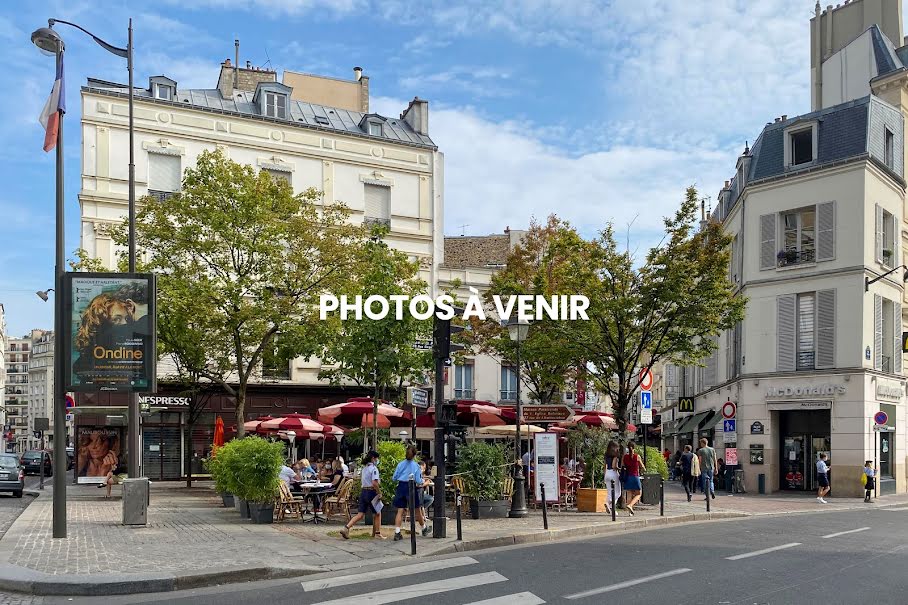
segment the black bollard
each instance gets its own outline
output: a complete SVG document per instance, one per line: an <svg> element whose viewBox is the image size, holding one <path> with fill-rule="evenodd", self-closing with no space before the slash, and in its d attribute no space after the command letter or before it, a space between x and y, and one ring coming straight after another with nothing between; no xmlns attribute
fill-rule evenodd
<svg viewBox="0 0 908 605"><path fill-rule="evenodd" d="M455 488L455 511L456 521L457 541L462 541L462 523L461 512L462 498L461 493L459 489Z"/></svg>
<svg viewBox="0 0 908 605"><path fill-rule="evenodd" d="M660 516L664 516L664 480L660 478Z"/></svg>
<svg viewBox="0 0 908 605"><path fill-rule="evenodd" d="M708 482L704 481L705 492L706 500L706 507L708 514L710 511L710 486Z"/></svg>
<svg viewBox="0 0 908 605"><path fill-rule="evenodd" d="M540 485L542 504L542 508L544 527L545 530L548 530L547 509L547 505L545 493L545 488L542 482Z"/></svg>
<svg viewBox="0 0 908 605"><path fill-rule="evenodd" d="M616 521L616 510L615 487L615 482L613 478L611 481L611 490L610 494L611 502L611 511L612 521Z"/></svg>
<svg viewBox="0 0 908 605"><path fill-rule="evenodd" d="M417 548L416 541L416 532L415 509L416 492L414 476L412 474L409 479L409 509L410 521L411 543L411 555L415 556Z"/></svg>

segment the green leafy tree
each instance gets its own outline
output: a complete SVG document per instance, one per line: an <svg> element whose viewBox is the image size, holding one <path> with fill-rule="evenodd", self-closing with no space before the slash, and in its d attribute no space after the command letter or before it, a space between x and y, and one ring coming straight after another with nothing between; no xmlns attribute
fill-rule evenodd
<svg viewBox="0 0 908 605"><path fill-rule="evenodd" d="M418 320L409 312L409 300L418 295L427 294L427 284L418 277L418 264L410 261L405 253L389 247L383 239L387 232L385 228L375 228L359 256L356 295L361 295L364 302L373 294L388 299L395 295L406 296L402 320L397 320L393 301L387 315L382 319L370 319L364 314L361 321L352 316L340 321L340 330L327 346L325 362L336 366L321 372L319 377L331 379L335 384L349 379L360 386L372 386L376 411L382 394L391 389L399 391L405 382L424 382L431 363L431 352L415 350L414 341L431 337L432 320ZM377 443L377 414L373 414L372 444Z"/></svg>
<svg viewBox="0 0 908 605"><path fill-rule="evenodd" d="M511 340L507 329L501 326L500 319L495 312L493 297L497 295L504 301L508 296L524 294L545 296L550 300L552 296L578 294L574 268L582 261L586 243L570 224L552 215L545 224L533 222L522 241L509 254L505 267L495 274L485 295L485 309L488 320L484 322L473 321L474 340L483 351L515 363L517 356L517 344ZM526 339L520 345L521 378L530 388L530 398L540 403L554 403L582 362L572 342L564 337L562 322L546 318L532 322Z"/></svg>
<svg viewBox="0 0 908 605"><path fill-rule="evenodd" d="M640 373L662 360L685 364L701 364L716 348L713 337L743 319L746 299L736 295L728 278L731 238L717 222L708 222L703 229L696 229L698 198L696 189L690 186L678 211L665 220L666 235L662 243L649 251L641 264L629 250L620 250L611 224L587 248L586 259L574 268L584 283L583 291L590 299L588 322L566 322L562 333L588 362L593 371L588 377L603 392L610 396L620 433L624 434L631 400L640 383Z"/></svg>
<svg viewBox="0 0 908 605"><path fill-rule="evenodd" d="M319 320L319 295L325 292L341 294L349 289L363 239L363 230L348 223L349 210L341 204L321 204L320 194L312 189L295 195L289 183L227 159L221 151L200 153L195 167L186 169L181 192L163 199L144 197L136 222L137 247L145 254L141 269L158 273L158 319L160 352L173 357L196 377L217 384L236 401L237 434L242 437L247 388L251 381L261 377L264 353L277 342L284 357L315 356L337 327L336 322ZM114 231L115 242L126 245L126 224Z"/></svg>
<svg viewBox="0 0 908 605"><path fill-rule="evenodd" d="M604 474L605 456L609 442L612 438L609 431L601 427L591 427L580 423L567 434L568 444L571 449L578 451L584 462L586 468L582 482L582 487L594 489L604 486Z"/></svg>

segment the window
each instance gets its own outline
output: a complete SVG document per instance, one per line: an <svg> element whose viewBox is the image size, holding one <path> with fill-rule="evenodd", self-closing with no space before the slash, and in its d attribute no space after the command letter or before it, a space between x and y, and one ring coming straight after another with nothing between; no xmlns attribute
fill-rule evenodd
<svg viewBox="0 0 908 605"><path fill-rule="evenodd" d="M148 192L149 194L162 200L179 191L181 183L181 156L157 153L149 153Z"/></svg>
<svg viewBox="0 0 908 605"><path fill-rule="evenodd" d="M815 370L815 293L798 294L797 303L797 370Z"/></svg>
<svg viewBox="0 0 908 605"><path fill-rule="evenodd" d="M368 184L364 184L364 209L365 217L364 222L369 225L374 224L379 224L390 225L390 187Z"/></svg>
<svg viewBox="0 0 908 605"><path fill-rule="evenodd" d="M882 210L882 263L888 267L893 267L894 251L894 243L895 239L894 234L895 230L894 225L894 218L892 214L884 210Z"/></svg>
<svg viewBox="0 0 908 605"><path fill-rule="evenodd" d="M382 136L382 124L374 122L369 122L369 134L373 136Z"/></svg>
<svg viewBox="0 0 908 605"><path fill-rule="evenodd" d="M791 160L790 164L794 166L809 163L814 160L813 153L813 128L790 133Z"/></svg>
<svg viewBox="0 0 908 605"><path fill-rule="evenodd" d="M330 125L329 121L326 117L322 116L315 116L315 120L318 124L326 126Z"/></svg>
<svg viewBox="0 0 908 605"><path fill-rule="evenodd" d="M517 384L515 368L508 366L501 366L501 377L500 400L516 400L517 396Z"/></svg>
<svg viewBox="0 0 908 605"><path fill-rule="evenodd" d="M881 305L882 310L881 325L880 327L882 340L881 349L881 371L891 374L894 370L893 366L895 349L894 326L894 306L892 301L884 298Z"/></svg>
<svg viewBox="0 0 908 605"><path fill-rule="evenodd" d="M455 366L455 384L454 397L457 399L474 399L473 376L474 368L473 364L464 364Z"/></svg>
<svg viewBox="0 0 908 605"><path fill-rule="evenodd" d="M270 175L273 179L282 180L292 185L292 176L290 172L268 168L262 168L262 171Z"/></svg>
<svg viewBox="0 0 908 605"><path fill-rule="evenodd" d="M265 92L265 116L282 119L286 119L287 109L287 99L286 95L273 92Z"/></svg>
<svg viewBox="0 0 908 605"><path fill-rule="evenodd" d="M815 261L816 231L816 216L815 207L786 213L782 215L783 235L783 248L778 255L779 266L785 266Z"/></svg>
<svg viewBox="0 0 908 605"><path fill-rule="evenodd" d="M155 84L154 88L155 94L155 98L169 101L173 99L173 88L170 86L162 84Z"/></svg>
<svg viewBox="0 0 908 605"><path fill-rule="evenodd" d="M887 128L885 131L884 161L884 163L890 170L894 170L894 133Z"/></svg>

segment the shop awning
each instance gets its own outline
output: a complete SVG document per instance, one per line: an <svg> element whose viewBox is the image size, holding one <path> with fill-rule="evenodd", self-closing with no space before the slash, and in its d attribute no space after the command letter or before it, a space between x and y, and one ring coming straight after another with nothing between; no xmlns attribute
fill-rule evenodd
<svg viewBox="0 0 908 605"><path fill-rule="evenodd" d="M713 415L708 417L700 423L699 431L708 431L712 429L720 422L722 421L722 415L715 411L707 412Z"/></svg>
<svg viewBox="0 0 908 605"><path fill-rule="evenodd" d="M681 423L685 422L688 418L680 418L682 419L668 421L663 424L663 436L667 437L675 435L679 432L677 430Z"/></svg>
<svg viewBox="0 0 908 605"><path fill-rule="evenodd" d="M677 431L678 434L693 433L701 421L703 421L710 412L699 412L681 420L682 422Z"/></svg>

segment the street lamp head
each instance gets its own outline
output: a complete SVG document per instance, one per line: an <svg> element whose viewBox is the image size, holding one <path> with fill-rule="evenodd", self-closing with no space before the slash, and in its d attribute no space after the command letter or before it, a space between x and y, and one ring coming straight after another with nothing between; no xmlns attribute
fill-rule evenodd
<svg viewBox="0 0 908 605"><path fill-rule="evenodd" d="M408 432L404 430L402 430L399 432L399 436L402 442L406 440L408 436Z"/></svg>
<svg viewBox="0 0 908 605"><path fill-rule="evenodd" d="M528 321L515 317L511 317L503 324L507 327L509 334L511 340L517 342L523 342L527 337L530 324Z"/></svg>
<svg viewBox="0 0 908 605"><path fill-rule="evenodd" d="M47 302L49 297L49 292L51 292L55 290L52 288L47 290L41 291L37 291L35 294L45 302Z"/></svg>
<svg viewBox="0 0 908 605"><path fill-rule="evenodd" d="M43 27L34 31L31 35L31 40L39 49L43 53L50 56L56 55L64 50L64 42L57 32L50 27Z"/></svg>

